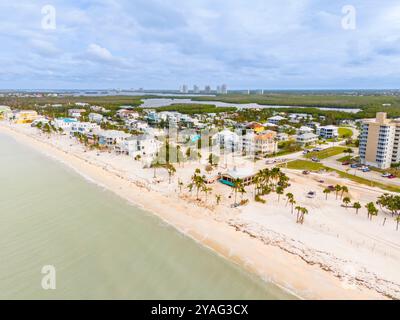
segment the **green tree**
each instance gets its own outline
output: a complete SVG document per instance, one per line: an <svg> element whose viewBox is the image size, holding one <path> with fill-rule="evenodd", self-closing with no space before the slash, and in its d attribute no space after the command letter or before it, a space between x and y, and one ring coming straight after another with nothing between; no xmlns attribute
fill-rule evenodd
<svg viewBox="0 0 400 320"><path fill-rule="evenodd" d="M323 191L324 195L325 193L326 199L327 201L328 195L329 193L330 195L331 191L329 188L325 188Z"/></svg>
<svg viewBox="0 0 400 320"><path fill-rule="evenodd" d="M358 214L358 210L361 208L361 204L358 202L354 202L353 207L355 210L356 208L356 214Z"/></svg>
<svg viewBox="0 0 400 320"><path fill-rule="evenodd" d="M344 197L342 201L343 201L343 202L346 207L346 209L351 202L351 199L348 197Z"/></svg>

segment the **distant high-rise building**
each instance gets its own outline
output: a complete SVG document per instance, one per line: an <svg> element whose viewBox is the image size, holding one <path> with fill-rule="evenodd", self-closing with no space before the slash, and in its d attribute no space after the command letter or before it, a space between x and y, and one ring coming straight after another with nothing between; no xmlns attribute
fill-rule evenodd
<svg viewBox="0 0 400 320"><path fill-rule="evenodd" d="M208 85L206 85L204 91L204 93L209 94L211 93L211 87Z"/></svg>
<svg viewBox="0 0 400 320"><path fill-rule="evenodd" d="M188 86L184 84L184 86L183 84L180 91L182 91L180 92L185 94L188 93Z"/></svg>
<svg viewBox="0 0 400 320"><path fill-rule="evenodd" d="M217 86L216 90L217 94L220 94L221 92L221 87L219 86Z"/></svg>
<svg viewBox="0 0 400 320"><path fill-rule="evenodd" d="M193 88L193 93L197 94L200 93L199 87L196 85L194 85Z"/></svg>
<svg viewBox="0 0 400 320"><path fill-rule="evenodd" d="M224 83L221 87L221 94L227 94L227 85L225 84Z"/></svg>

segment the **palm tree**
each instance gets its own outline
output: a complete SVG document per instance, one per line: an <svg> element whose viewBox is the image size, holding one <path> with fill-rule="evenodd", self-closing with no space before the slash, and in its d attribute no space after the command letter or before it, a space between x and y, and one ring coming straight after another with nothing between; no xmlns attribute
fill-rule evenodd
<svg viewBox="0 0 400 320"><path fill-rule="evenodd" d="M241 179L237 179L233 181L233 185L235 196L235 200L234 204L236 205L237 201L237 192L243 188L242 181Z"/></svg>
<svg viewBox="0 0 400 320"><path fill-rule="evenodd" d="M280 197L283 193L284 195L284 188L280 186L279 185L276 189L276 193L278 194L278 202L280 201Z"/></svg>
<svg viewBox="0 0 400 320"><path fill-rule="evenodd" d="M354 208L356 209L356 214L358 214L358 210L361 208L361 204L358 202L354 202L353 207Z"/></svg>
<svg viewBox="0 0 400 320"><path fill-rule="evenodd" d="M294 197L293 193L287 193L286 196L287 200L286 205L287 206L291 199L294 199Z"/></svg>
<svg viewBox="0 0 400 320"><path fill-rule="evenodd" d="M289 202L291 205L291 212L293 215L294 208L294 204L296 204L296 201L293 199L295 198L291 199L290 198Z"/></svg>
<svg viewBox="0 0 400 320"><path fill-rule="evenodd" d="M398 231L400 222L400 215L398 215L395 220L396 220L396 231Z"/></svg>
<svg viewBox="0 0 400 320"><path fill-rule="evenodd" d="M208 186L204 184L202 187L202 191L205 193L206 199L206 203L208 199L208 193L212 191L212 188L208 187L206 187Z"/></svg>
<svg viewBox="0 0 400 320"><path fill-rule="evenodd" d="M171 178L176 172L176 168L171 164L167 164L166 167L169 177L169 185L171 182Z"/></svg>
<svg viewBox="0 0 400 320"><path fill-rule="evenodd" d="M347 209L348 205L349 204L351 203L351 199L348 197L344 197L343 200L342 200L346 207Z"/></svg>
<svg viewBox="0 0 400 320"><path fill-rule="evenodd" d="M302 207L300 211L301 211L300 222L302 225L304 222L304 218L307 213L308 215L308 210L306 208Z"/></svg>
<svg viewBox="0 0 400 320"><path fill-rule="evenodd" d="M328 188L325 188L323 191L323 192L326 196L326 201L328 197L328 193L329 195L331 192L332 191Z"/></svg>
<svg viewBox="0 0 400 320"><path fill-rule="evenodd" d="M300 212L302 208L301 206L297 206L296 205L295 210L297 210L297 214L296 223L300 222L299 221Z"/></svg>
<svg viewBox="0 0 400 320"><path fill-rule="evenodd" d="M341 189L341 198L343 198L343 194L346 193L350 192L349 191L347 187L346 186L342 186Z"/></svg>
<svg viewBox="0 0 400 320"><path fill-rule="evenodd" d="M342 189L343 188L339 185L337 185L335 186L336 196L336 200L338 196L338 194Z"/></svg>
<svg viewBox="0 0 400 320"><path fill-rule="evenodd" d="M157 178L156 173L156 169L162 167L162 164L159 163L158 158L156 161L151 164L151 166L154 170L153 178L155 178L153 179Z"/></svg>
<svg viewBox="0 0 400 320"><path fill-rule="evenodd" d="M218 194L216 195L215 196L217 204L218 206L222 198L222 196Z"/></svg>
<svg viewBox="0 0 400 320"><path fill-rule="evenodd" d="M373 202L367 203L365 207L367 208L368 216L369 219L372 220L372 217L378 215L378 210L375 206Z"/></svg>

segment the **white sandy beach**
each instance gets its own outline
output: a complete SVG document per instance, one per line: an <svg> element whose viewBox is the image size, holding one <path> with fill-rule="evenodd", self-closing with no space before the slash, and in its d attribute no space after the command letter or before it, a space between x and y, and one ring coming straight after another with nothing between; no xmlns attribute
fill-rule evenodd
<svg viewBox="0 0 400 320"><path fill-rule="evenodd" d="M299 173L287 171L292 186L286 192L292 192L299 203L309 209L304 225L297 225L284 196L278 201L276 194L268 195L266 205L250 201L249 205L235 209L229 208L234 200L228 198L231 189L218 183L212 184L213 192L224 196L220 205L216 206L214 196L210 195L207 203L196 201L186 189L180 192L177 183L178 176L186 185L196 166L204 170L204 165L197 163L186 164L177 168L177 172L170 185L166 170L158 169L157 175L162 181L156 184L153 180L153 169L142 169L142 164L127 157L87 150L67 136L52 135L50 139L44 134L29 126L18 126L0 122L0 133L8 134L17 140L66 164L87 178L114 192L123 198L152 212L185 234L264 279L287 289L304 299L371 299L400 298L400 231L396 231L395 220L381 211L379 216L369 221L363 207L357 216L354 209L342 207L340 199L336 200L332 192L326 201L322 191L325 185L338 183L349 187L352 201L359 201L363 204L376 199L383 191L358 185L347 180L339 179L332 174L303 176ZM308 199L305 195L310 189L317 192L316 199ZM248 187L244 197L252 199L252 187ZM382 219L387 216L387 223L382 227ZM318 180L325 179L324 186Z"/></svg>

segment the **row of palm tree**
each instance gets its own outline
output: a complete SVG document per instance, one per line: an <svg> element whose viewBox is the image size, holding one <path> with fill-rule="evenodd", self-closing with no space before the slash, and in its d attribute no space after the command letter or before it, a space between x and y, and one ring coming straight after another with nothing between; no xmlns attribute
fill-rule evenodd
<svg viewBox="0 0 400 320"><path fill-rule="evenodd" d="M336 199L338 198L339 192L340 194L341 199L343 199L343 196L344 194L349 192L348 187L346 186L342 186L338 184L334 187L334 188ZM326 196L326 201L328 197L328 195L334 190L332 190L329 188L325 188L323 191L323 192Z"/></svg>

